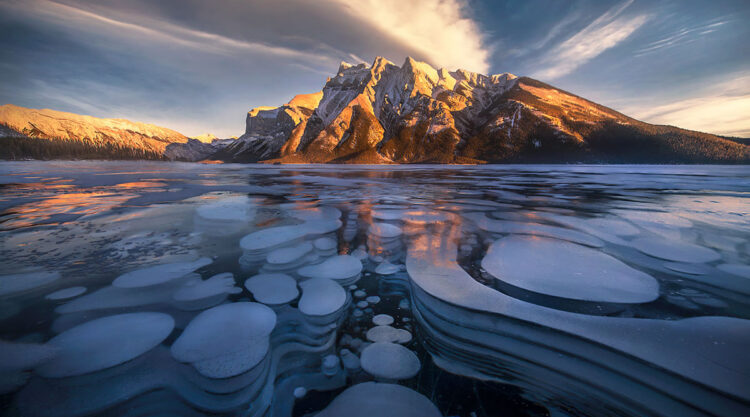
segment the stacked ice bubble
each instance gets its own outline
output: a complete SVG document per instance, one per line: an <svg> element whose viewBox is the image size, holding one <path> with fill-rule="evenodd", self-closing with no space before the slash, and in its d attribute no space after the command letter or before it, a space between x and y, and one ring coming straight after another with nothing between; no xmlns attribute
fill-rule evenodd
<svg viewBox="0 0 750 417"><path fill-rule="evenodd" d="M618 243L611 250L628 254L638 265L665 272L663 261L703 264L719 260L715 251L691 243L668 245L657 236L639 237L641 230L624 220L609 219L581 222L559 215L543 216L560 224L577 226L577 230L525 220L516 221L494 220L476 211L463 217L483 232L490 232L489 247L481 263L483 279L492 279L485 286L458 265L457 236L464 225L452 224L414 238L410 242L406 264L413 286L414 312L421 328L434 339L427 345L436 364L453 373L512 383L528 391L527 398L543 403L574 407L584 414L607 413L601 405L620 414L688 415L698 410L743 412L750 396L743 388L750 380L746 371L736 371L734 359L750 346L750 321L735 318L708 316L671 320L631 318L645 304L654 303L660 296L660 285L654 277L599 251L605 241ZM715 310L723 305L703 292L684 290L665 299L687 308L705 306ZM635 250L650 256L642 259Z"/></svg>
<svg viewBox="0 0 750 417"><path fill-rule="evenodd" d="M367 244L370 258L377 262L381 262L385 260L392 261L396 261L402 259L404 254L404 248L402 240L402 232L401 228L393 224L387 223L372 223L368 229L368 239Z"/></svg>

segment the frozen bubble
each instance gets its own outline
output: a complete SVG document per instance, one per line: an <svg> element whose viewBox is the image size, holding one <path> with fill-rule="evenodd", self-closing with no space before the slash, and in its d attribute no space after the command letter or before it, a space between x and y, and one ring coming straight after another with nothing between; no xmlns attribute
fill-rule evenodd
<svg viewBox="0 0 750 417"><path fill-rule="evenodd" d="M359 308L362 309L366 308L369 304L367 301L360 301L355 305Z"/></svg>
<svg viewBox="0 0 750 417"><path fill-rule="evenodd" d="M340 255L329 258L320 264L308 266L301 268L297 271L300 276L307 278L326 278L344 282L348 285L349 281L358 279L362 269L362 264L360 260L350 255Z"/></svg>
<svg viewBox="0 0 750 417"><path fill-rule="evenodd" d="M408 343L412 338L411 333L402 329L397 329L387 325L378 325L368 330L366 335L367 339L373 342L383 342L404 343Z"/></svg>
<svg viewBox="0 0 750 417"><path fill-rule="evenodd" d="M353 310L352 315L356 318L362 317L364 314L364 312L360 309L358 308Z"/></svg>
<svg viewBox="0 0 750 417"><path fill-rule="evenodd" d="M381 263L376 267L375 272L382 275L390 275L400 271L400 266L396 265L393 264L387 261L385 261Z"/></svg>
<svg viewBox="0 0 750 417"><path fill-rule="evenodd" d="M316 417L332 417L355 416L380 417L441 417L442 415L435 405L425 396L409 388L398 385L372 382L368 382L349 387L335 398L325 409L316 415Z"/></svg>
<svg viewBox="0 0 750 417"><path fill-rule="evenodd" d="M366 292L362 290L358 290L354 291L354 297L357 298L362 298L366 296Z"/></svg>
<svg viewBox="0 0 750 417"><path fill-rule="evenodd" d="M401 299L397 308L406 310L410 309L410 304L408 300L406 299Z"/></svg>
<svg viewBox="0 0 750 417"><path fill-rule="evenodd" d="M58 280L62 276L57 272L40 271L38 271L6 275L0 275L0 297L32 290Z"/></svg>
<svg viewBox="0 0 750 417"><path fill-rule="evenodd" d="M229 294L236 294L241 292L240 288L236 287L233 274L228 272L215 275L206 280L193 280L186 283L173 294L172 298L176 306L180 309L190 311L208 308L219 304L225 300Z"/></svg>
<svg viewBox="0 0 750 417"><path fill-rule="evenodd" d="M377 342L365 347L362 351L360 359L361 365L364 370L375 377L388 380L400 380L412 378L419 372L421 366L418 358L412 351L398 344Z"/></svg>
<svg viewBox="0 0 750 417"><path fill-rule="evenodd" d="M631 242L632 246L641 252L653 257L679 262L690 263L706 263L718 260L722 257L715 251L705 247L679 241L656 238L639 238Z"/></svg>
<svg viewBox="0 0 750 417"><path fill-rule="evenodd" d="M316 221L311 221L298 225L292 225L273 227L261 230L248 234L240 240L240 247L246 251L254 252L270 250L283 245L292 243L302 239L309 235L321 235L333 232L339 229L342 223L338 220L318 220Z"/></svg>
<svg viewBox="0 0 750 417"><path fill-rule="evenodd" d="M738 264L721 264L716 267L720 270L733 275L741 277L750 279L750 265Z"/></svg>
<svg viewBox="0 0 750 417"><path fill-rule="evenodd" d="M359 358L354 353L347 349L342 349L340 352L341 360L344 368L350 371L354 371L360 369L360 362Z"/></svg>
<svg viewBox="0 0 750 417"><path fill-rule="evenodd" d="M558 227L535 223L527 223L497 220L491 219L480 213L468 213L463 216L476 223L483 230L494 233L527 235L552 238L563 240L587 246L598 248L605 246L600 239L586 233L574 230Z"/></svg>
<svg viewBox="0 0 750 417"><path fill-rule="evenodd" d="M313 316L323 316L334 313L343 307L346 302L347 297L347 293L339 284L332 280L325 278L313 278L299 284L302 289L302 295L298 305L301 312L306 315Z"/></svg>
<svg viewBox="0 0 750 417"><path fill-rule="evenodd" d="M368 303L372 304L376 304L380 302L380 297L378 296L369 296L365 299Z"/></svg>
<svg viewBox="0 0 750 417"><path fill-rule="evenodd" d="M339 368L340 361L338 356L331 354L326 356L322 359L321 366L321 370L324 375L329 376L333 376L338 372Z"/></svg>
<svg viewBox="0 0 750 417"><path fill-rule="evenodd" d="M59 290L52 293L48 294L45 298L49 300L64 300L76 297L85 293L88 288L81 286L76 286Z"/></svg>
<svg viewBox="0 0 750 417"><path fill-rule="evenodd" d="M312 251L313 247L311 243L307 242L301 243L301 244L290 247L282 248L271 251L267 256L266 260L269 264L276 265L283 265L292 263L299 260Z"/></svg>
<svg viewBox="0 0 750 417"><path fill-rule="evenodd" d="M171 347L171 354L177 361L191 363L202 375L212 378L226 378L238 375L256 366L265 356L269 348L269 336L276 324L276 313L262 304L246 302L238 302L218 306L202 312L192 320Z"/></svg>
<svg viewBox="0 0 750 417"><path fill-rule="evenodd" d="M397 226L387 223L373 223L368 230L369 234L374 235L381 238L389 239L393 239L401 236L402 232L401 228Z"/></svg>
<svg viewBox="0 0 750 417"><path fill-rule="evenodd" d="M307 392L307 389L303 387L296 387L293 392L294 397L298 399L300 399L306 396Z"/></svg>
<svg viewBox="0 0 750 417"><path fill-rule="evenodd" d="M333 220L338 220L341 216L341 212L337 208L328 206L322 206L320 207L313 207L297 209L290 211L291 216L301 220L308 221Z"/></svg>
<svg viewBox="0 0 750 417"><path fill-rule="evenodd" d="M142 288L162 284L167 282L184 276L202 267L212 263L212 259L204 257L192 262L182 262L158 265L140 269L126 273L120 276L113 281L112 286L119 288Z"/></svg>
<svg viewBox="0 0 750 417"><path fill-rule="evenodd" d="M25 343L11 342L0 340L0 373L25 370L34 368L41 365L55 357L58 353L59 349L53 345L47 344Z"/></svg>
<svg viewBox="0 0 750 417"><path fill-rule="evenodd" d="M630 267L610 256L593 249L567 242L548 238L511 236L499 240L492 244L482 262L482 267L495 278L516 287L537 293L571 299L598 302L627 303L638 303L652 301L659 297L659 286L654 278Z"/></svg>
<svg viewBox="0 0 750 417"><path fill-rule="evenodd" d="M334 239L326 237L315 239L314 243L315 249L322 251L329 251L337 249L337 243Z"/></svg>
<svg viewBox="0 0 750 417"><path fill-rule="evenodd" d="M664 264L665 268L673 271L690 275L704 275L707 269L705 266L701 265L681 263L673 263L669 262Z"/></svg>
<svg viewBox="0 0 750 417"><path fill-rule="evenodd" d="M246 280L244 284L247 289L251 292L256 300L265 304L276 305L288 303L297 298L299 294L297 286L296 280L290 276L285 274L277 274L262 274L256 275Z"/></svg>
<svg viewBox="0 0 750 417"><path fill-rule="evenodd" d="M360 261L365 259L369 256L368 255L365 249L359 248L353 251L352 250L351 256L352 256L360 260Z"/></svg>
<svg viewBox="0 0 750 417"><path fill-rule="evenodd" d="M222 198L200 206L196 210L196 214L200 217L207 220L229 221L240 222L249 222L255 217L256 207L256 202L245 196L234 196L230 197Z"/></svg>
<svg viewBox="0 0 750 417"><path fill-rule="evenodd" d="M385 314L379 314L375 316L374 316L372 320L375 325L382 326L389 325L393 323L394 321L393 317L389 315Z"/></svg>
<svg viewBox="0 0 750 417"><path fill-rule="evenodd" d="M174 327L174 320L167 314L148 312L113 315L93 320L72 328L58 335L49 341L47 345L59 349L55 358L36 369L37 373L47 378L58 378L86 374L115 366L133 359L147 352L162 342L170 334Z"/></svg>

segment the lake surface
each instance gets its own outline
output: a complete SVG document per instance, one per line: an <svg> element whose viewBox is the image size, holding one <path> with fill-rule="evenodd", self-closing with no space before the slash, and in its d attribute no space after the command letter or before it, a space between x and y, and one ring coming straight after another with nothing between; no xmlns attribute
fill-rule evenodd
<svg viewBox="0 0 750 417"><path fill-rule="evenodd" d="M191 416L214 415L271 416L610 416L748 416L750 405L750 166L267 166L140 162L0 162L0 414L15 416Z"/></svg>

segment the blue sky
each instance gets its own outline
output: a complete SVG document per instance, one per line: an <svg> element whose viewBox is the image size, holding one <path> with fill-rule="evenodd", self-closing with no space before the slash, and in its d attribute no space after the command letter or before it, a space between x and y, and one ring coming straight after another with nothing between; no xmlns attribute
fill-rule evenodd
<svg viewBox="0 0 750 417"><path fill-rule="evenodd" d="M254 106L283 104L296 94L319 91L341 62L371 61L380 54L400 65L407 55L450 69L462 68L485 73L507 72L530 76L640 119L726 135L750 137L750 3L746 0L569 0L314 0L97 0L0 0L0 102L154 123L192 135L209 132L225 138L243 133L245 113Z"/></svg>

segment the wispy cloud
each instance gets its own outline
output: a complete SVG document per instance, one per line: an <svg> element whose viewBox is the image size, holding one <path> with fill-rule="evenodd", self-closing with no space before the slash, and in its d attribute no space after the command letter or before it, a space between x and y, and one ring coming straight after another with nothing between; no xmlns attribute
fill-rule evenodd
<svg viewBox="0 0 750 417"><path fill-rule="evenodd" d="M490 51L485 47L482 34L477 23L467 15L468 5L465 0L363 0L355 2L348 0L328 0L346 8L351 15L374 27L385 36L392 36L411 49L418 51L431 64L452 69L462 68L485 73L489 71L489 59Z"/></svg>
<svg viewBox="0 0 750 417"><path fill-rule="evenodd" d="M628 16L622 14L632 4L633 0L629 0L612 8L596 19L586 27L563 42L540 60L541 70L533 74L535 77L543 79L554 79L567 75L607 50L617 45L626 39L646 22L650 16L643 14Z"/></svg>
<svg viewBox="0 0 750 417"><path fill-rule="evenodd" d="M650 123L674 125L683 128L722 135L744 137L750 137L750 72L743 72L727 76L728 80L710 85L708 91L694 96L669 102L663 102L645 109L640 106L622 110L636 118Z"/></svg>
<svg viewBox="0 0 750 417"><path fill-rule="evenodd" d="M688 28L683 27L656 41L650 43L635 52L635 56L637 57L660 51L664 49L686 44L691 43L706 35L717 31L722 26L730 21L720 19L704 24Z"/></svg>
<svg viewBox="0 0 750 417"><path fill-rule="evenodd" d="M119 32L121 36L141 39L147 43L162 42L174 46L193 48L205 53L226 55L244 52L248 52L271 55L288 58L302 59L307 61L331 63L337 59L316 53L278 46L235 39L213 33L196 30L168 22L163 20L155 21L139 16L138 23L131 22L82 8L49 0L26 0L22 2L9 2L6 6L21 8L25 11L33 11L37 17L46 18L56 23L75 27L79 30L85 29L96 30L98 26L109 30L110 34Z"/></svg>

